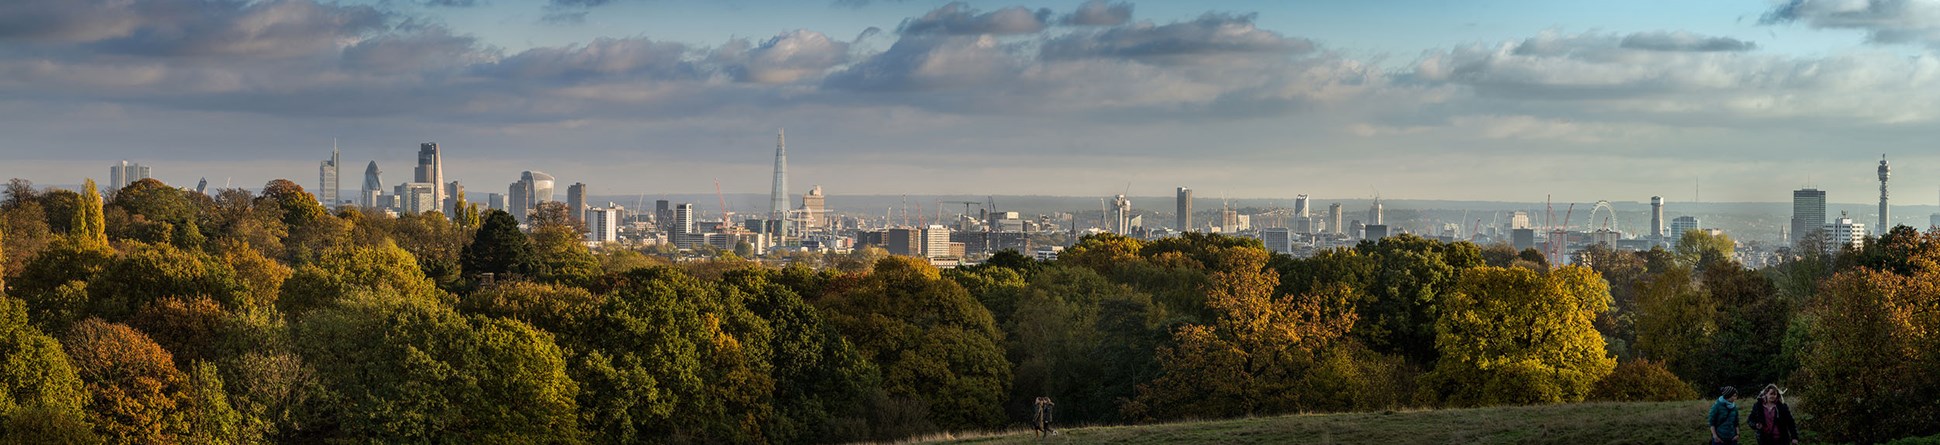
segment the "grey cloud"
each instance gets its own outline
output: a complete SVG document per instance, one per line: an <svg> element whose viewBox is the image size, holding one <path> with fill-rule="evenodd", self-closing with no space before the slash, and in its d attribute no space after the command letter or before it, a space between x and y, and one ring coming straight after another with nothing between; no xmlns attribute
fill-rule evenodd
<svg viewBox="0 0 1940 445"><path fill-rule="evenodd" d="M209 0L156 0L129 2L94 0L18 0L0 5L0 39L22 39L46 42L87 44L92 51L141 56L170 57L240 56L273 58L303 56L334 50L338 41L385 31L395 17L374 7L318 3L312 0L275 0L256 2Z"/></svg>
<svg viewBox="0 0 1940 445"><path fill-rule="evenodd" d="M1014 76L1018 69L1014 60L999 44L989 37L945 36L905 36L883 52L829 76L825 85L833 88L860 91L930 91L986 85Z"/></svg>
<svg viewBox="0 0 1940 445"><path fill-rule="evenodd" d="M640 77L667 80L700 78L703 74L701 68L686 60L690 50L687 46L679 43L653 41L645 38L601 38L585 45L533 48L508 57L496 63L478 67L479 73L513 79L571 83L608 78Z"/></svg>
<svg viewBox="0 0 1940 445"><path fill-rule="evenodd" d="M1046 41L1040 54L1047 59L1120 58L1169 63L1191 62L1201 57L1231 54L1304 54L1314 51L1314 44L1306 39L1286 37L1274 32L1258 29L1254 24L1252 15L1205 14L1196 20L1160 25L1145 22L1112 28L1096 33L1073 33Z"/></svg>
<svg viewBox="0 0 1940 445"><path fill-rule="evenodd" d="M598 7L616 2L618 0L549 0L548 7L562 7L579 8Z"/></svg>
<svg viewBox="0 0 1940 445"><path fill-rule="evenodd" d="M448 29L441 26L425 26L412 32L390 34L360 41L343 49L341 61L344 68L354 71L390 74L448 70L460 68L483 61L489 57L474 37L454 34Z"/></svg>
<svg viewBox="0 0 1940 445"><path fill-rule="evenodd" d="M1682 31L1672 32L1659 31L1634 33L1624 37L1620 44L1621 48L1655 51L1722 52L1738 52L1754 50L1757 46L1755 43L1726 37L1710 37Z"/></svg>
<svg viewBox="0 0 1940 445"><path fill-rule="evenodd" d="M556 25L574 25L586 23L588 11L554 11L546 14L539 19L540 23Z"/></svg>
<svg viewBox="0 0 1940 445"><path fill-rule="evenodd" d="M1866 31L1869 42L1886 44L1921 43L1940 48L1940 3L1928 1L1906 0L1792 0L1776 6L1762 15L1760 23L1767 25L1800 22L1817 29L1845 29Z"/></svg>
<svg viewBox="0 0 1940 445"><path fill-rule="evenodd" d="M1130 21L1133 13L1133 5L1129 3L1109 3L1105 0L1089 0L1084 3L1074 12L1063 17L1059 22L1066 25L1089 26L1115 26L1124 24Z"/></svg>
<svg viewBox="0 0 1940 445"><path fill-rule="evenodd" d="M795 30L774 37L753 48L748 48L745 41L737 41L716 49L713 61L722 65L737 81L770 84L782 84L818 79L831 68L848 61L848 43L836 41L821 33L807 30Z"/></svg>
<svg viewBox="0 0 1940 445"><path fill-rule="evenodd" d="M482 3L478 0L424 0L423 2L426 6L441 7L470 7L477 6Z"/></svg>
<svg viewBox="0 0 1940 445"><path fill-rule="evenodd" d="M1004 35L1037 33L1045 29L1047 21L1052 14L1049 9L1032 10L1019 6L1005 8L985 13L981 13L961 2L952 2L929 12L923 16L905 20L898 29L901 34L979 35L983 34Z"/></svg>
<svg viewBox="0 0 1940 445"><path fill-rule="evenodd" d="M85 42L129 35L143 23L144 11L106 0L21 0L0 2L0 40L28 40Z"/></svg>

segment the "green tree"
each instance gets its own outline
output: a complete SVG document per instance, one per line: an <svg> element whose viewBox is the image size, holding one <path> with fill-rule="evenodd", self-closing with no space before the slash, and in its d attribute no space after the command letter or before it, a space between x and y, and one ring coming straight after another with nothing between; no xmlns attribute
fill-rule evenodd
<svg viewBox="0 0 1940 445"><path fill-rule="evenodd" d="M532 230L530 237L533 251L537 260L535 274L541 280L573 284L585 284L600 272L598 262L584 242L584 227L569 216L570 211L563 202L547 202L539 205L531 224Z"/></svg>
<svg viewBox="0 0 1940 445"><path fill-rule="evenodd" d="M1002 317L1009 360L1015 364L1013 391L1007 404L1013 419L1029 418L1035 396L1051 396L1058 402L1059 421L1070 424L1124 421L1119 405L1137 396L1136 384L1150 380L1160 372L1153 352L1168 334L1159 324L1165 315L1148 295L1110 281L1087 268L1067 266L1047 266L1039 269L1022 289L990 289L977 294L1015 293L1009 316ZM999 268L991 270L1009 273L1009 269Z"/></svg>
<svg viewBox="0 0 1940 445"><path fill-rule="evenodd" d="M242 427L242 415L230 405L221 377L215 365L207 362L197 362L189 366L188 381L188 396L191 409L189 420L189 443L218 445L239 444L245 443Z"/></svg>
<svg viewBox="0 0 1940 445"><path fill-rule="evenodd" d="M126 245L126 250L109 262L101 272L90 278L87 287L90 296L89 313L114 322L124 321L147 304L170 296L202 296L211 298L229 308L243 307L246 288L226 263L202 251L185 251L166 244L152 245L131 242Z"/></svg>
<svg viewBox="0 0 1940 445"><path fill-rule="evenodd" d="M87 427L83 411L88 395L72 362L56 340L29 324L24 302L0 296L0 438L22 438L35 424L78 425L84 434ZM57 430L73 430L78 428L53 428ZM0 443L20 443L1 439Z"/></svg>
<svg viewBox="0 0 1940 445"><path fill-rule="evenodd" d="M1712 348L1713 337L1717 332L1718 303L1692 281L1688 270L1679 268L1666 271L1643 283L1638 299L1638 310L1636 314L1636 342L1633 349L1639 357L1659 361L1672 370L1684 376L1697 375L1706 358L1701 353Z"/></svg>
<svg viewBox="0 0 1940 445"><path fill-rule="evenodd" d="M114 252L104 245L75 243L70 240L56 243L29 260L10 283L10 294L25 301L31 320L45 332L65 332L70 324L86 318L90 301L87 288L88 282L113 262Z"/></svg>
<svg viewBox="0 0 1940 445"><path fill-rule="evenodd" d="M462 269L467 274L493 273L500 275L522 275L532 273L537 269L537 260L532 241L527 235L519 230L517 221L507 212L492 209L485 214L481 225L470 244L464 248L461 254Z"/></svg>
<svg viewBox="0 0 1940 445"><path fill-rule="evenodd" d="M1433 371L1423 377L1422 398L1444 405L1457 406L1574 402L1584 400L1593 386L1615 367L1593 325L1594 314L1608 309L1610 297L1607 284L1590 269L1579 266L1566 266L1543 273L1521 268L1478 267L1464 273L1456 291L1445 298L1437 327L1437 346L1442 355Z"/></svg>
<svg viewBox="0 0 1940 445"><path fill-rule="evenodd" d="M1679 264L1684 266L1701 268L1715 263L1732 261L1735 250L1735 242L1728 236L1721 234L1713 234L1700 230L1692 230L1681 234L1674 247L1674 254Z"/></svg>
<svg viewBox="0 0 1940 445"><path fill-rule="evenodd" d="M951 429L988 428L1000 424L1004 418L1001 407L1009 392L1011 371L1001 346L1003 338L988 311L954 282L942 279L937 270L918 258L892 257L878 261L872 274L854 278L815 302L832 324L868 358L882 368L885 387L890 397L916 401L927 407L929 419L939 427Z"/></svg>
<svg viewBox="0 0 1940 445"><path fill-rule="evenodd" d="M314 195L304 190L300 185L285 179L277 179L266 183L257 201L280 211L280 219L287 227L297 227L307 225L326 216L327 212Z"/></svg>
<svg viewBox="0 0 1940 445"><path fill-rule="evenodd" d="M101 195L97 192L95 184L91 179L86 179L70 225L70 237L82 244L104 246L108 245L105 231L104 210Z"/></svg>
<svg viewBox="0 0 1940 445"><path fill-rule="evenodd" d="M373 443L421 443L444 441L463 443L575 443L581 440L574 399L580 389L566 374L564 357L549 335L517 321L463 315L435 305L410 302L394 305L352 304L316 311L296 323L294 337L306 362L313 365L325 390L322 400L313 407L325 423L317 430L326 440Z"/></svg>
<svg viewBox="0 0 1940 445"><path fill-rule="evenodd" d="M770 269L750 268L727 272L719 284L723 303L744 305L751 315L761 318L770 334L765 344L750 349L766 350L774 388L772 403L775 416L761 428L769 440L780 443L804 442L809 441L831 443L859 441L873 437L879 440L900 438L871 433L868 412L882 396L880 371L830 325L820 312L788 287L771 281L778 273ZM759 336L741 335L752 340Z"/></svg>
<svg viewBox="0 0 1940 445"><path fill-rule="evenodd" d="M25 200L16 205L0 206L0 227L0 231L7 232L0 244L0 270L0 280L8 273L18 273L28 261L59 238L47 224L44 208L37 200Z"/></svg>
<svg viewBox="0 0 1940 445"><path fill-rule="evenodd" d="M1901 437L1940 434L1940 416L1932 408L1934 400L1940 400L1940 339L1934 335L1940 328L1940 276L1940 271L1931 257L1917 258L1911 276L1864 268L1839 273L1822 285L1820 294L1808 302L1804 316L1809 319L1809 346L1801 358L1798 384L1811 404L1815 422L1813 430L1824 434L1827 441L1877 443Z"/></svg>
<svg viewBox="0 0 1940 445"><path fill-rule="evenodd" d="M174 367L171 355L140 332L123 325L88 319L75 325L62 342L90 396L85 408L97 432L113 443L182 443L188 439L193 406L186 376Z"/></svg>
<svg viewBox="0 0 1940 445"><path fill-rule="evenodd" d="M346 246L327 251L313 263L299 267L283 285L279 308L293 315L359 300L372 298L437 303L448 301L449 297L423 274L412 255L395 245L387 243L378 247Z"/></svg>

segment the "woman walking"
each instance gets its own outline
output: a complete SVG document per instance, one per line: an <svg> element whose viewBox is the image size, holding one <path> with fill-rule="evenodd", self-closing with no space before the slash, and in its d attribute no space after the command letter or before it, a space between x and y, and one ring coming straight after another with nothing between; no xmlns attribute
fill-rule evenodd
<svg viewBox="0 0 1940 445"><path fill-rule="evenodd" d="M1765 387L1751 411L1748 423L1756 433L1758 445L1797 445L1799 437L1796 424L1789 407L1782 399L1782 393L1774 383Z"/></svg>

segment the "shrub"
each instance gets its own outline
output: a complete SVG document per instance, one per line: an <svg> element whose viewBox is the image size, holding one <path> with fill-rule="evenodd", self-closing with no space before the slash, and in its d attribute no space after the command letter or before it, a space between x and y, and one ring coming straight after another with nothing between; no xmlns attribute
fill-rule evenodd
<svg viewBox="0 0 1940 445"><path fill-rule="evenodd" d="M1660 362L1642 359L1620 363L1612 373L1596 383L1589 396L1590 400L1605 401L1663 401L1692 400L1700 398L1690 384L1680 379Z"/></svg>

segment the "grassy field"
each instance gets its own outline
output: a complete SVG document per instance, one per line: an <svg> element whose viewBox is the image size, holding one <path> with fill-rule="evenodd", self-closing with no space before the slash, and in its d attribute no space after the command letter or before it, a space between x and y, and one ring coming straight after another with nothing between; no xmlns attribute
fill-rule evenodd
<svg viewBox="0 0 1940 445"><path fill-rule="evenodd" d="M1052 444L1075 443L1156 444L1209 443L1238 444L1698 444L1710 439L1703 420L1710 401L1637 403L1590 403L1559 405L1371 413L1318 414L1128 426L1069 428L1041 440L1028 431L929 438L929 443L994 444Z"/></svg>

